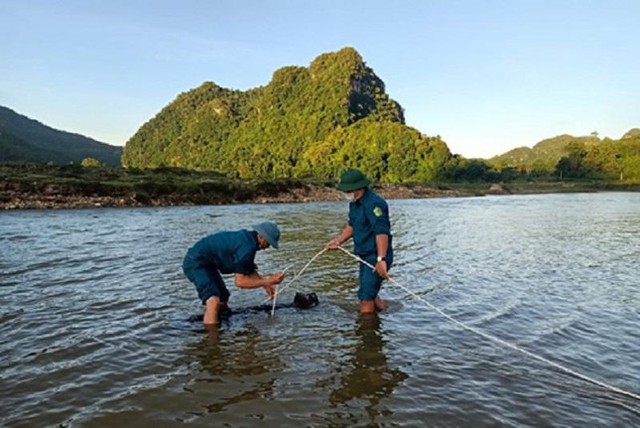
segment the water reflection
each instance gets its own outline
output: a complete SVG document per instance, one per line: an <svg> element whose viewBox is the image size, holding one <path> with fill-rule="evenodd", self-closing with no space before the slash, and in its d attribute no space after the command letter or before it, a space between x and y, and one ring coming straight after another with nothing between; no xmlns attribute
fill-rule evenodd
<svg viewBox="0 0 640 428"><path fill-rule="evenodd" d="M201 396L200 402L206 413L217 413L237 404L272 397L276 378L275 374L282 365L278 357L265 346L265 340L254 326L247 326L239 331L210 326L203 338L187 350L188 355L196 357L196 361L199 366L198 374L187 390Z"/></svg>
<svg viewBox="0 0 640 428"><path fill-rule="evenodd" d="M408 377L405 373L398 369L389 367L387 363L387 357L384 352L385 341L382 332L382 324L378 314L363 314L357 320L355 327L356 342L348 361L344 366L345 373L339 380L339 387L330 393L329 400L332 407L338 407L344 405L349 406L353 400L366 400L365 410L373 422L377 416L387 416L393 413L388 409L380 407L381 401L392 394L394 389Z"/></svg>

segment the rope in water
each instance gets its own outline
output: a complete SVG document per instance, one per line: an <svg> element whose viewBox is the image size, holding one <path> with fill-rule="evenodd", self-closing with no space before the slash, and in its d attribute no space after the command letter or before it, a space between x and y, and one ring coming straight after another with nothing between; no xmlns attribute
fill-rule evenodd
<svg viewBox="0 0 640 428"><path fill-rule="evenodd" d="M324 248L312 257L309 261L292 279L292 280L285 284L281 288L277 287L275 291L274 296L268 298L263 301L263 305L270 301L269 300L273 299L272 314L273 317L275 306L275 302L278 295L298 279L311 264L321 255L328 250Z"/></svg>
<svg viewBox="0 0 640 428"><path fill-rule="evenodd" d="M530 357L543 362L571 375L609 390L640 400L640 395L635 394L589 377L543 357L539 356L516 345L477 329L457 320L432 304L422 297L397 282L393 278L389 277L389 281L426 305L451 322L466 330L470 331L485 338L522 353ZM350 256L373 269L375 269L374 266L342 247L337 247Z"/></svg>
<svg viewBox="0 0 640 428"><path fill-rule="evenodd" d="M506 347L522 353L532 358L545 363L559 370L591 383L620 394L640 400L640 395L621 389L585 375L541 356L537 355L518 346L476 328L468 325L456 319L435 306L425 299L399 283L392 278L388 277L389 281L404 291L430 308L449 321L458 326L491 341L498 343ZM266 299L263 304L273 299L273 302L271 315L274 316L275 306L277 296L299 279L306 269L321 255L328 250L324 248L313 256L291 280L280 288L276 288L274 296ZM338 245L338 247L341 251L358 261L375 270L375 267L358 256Z"/></svg>

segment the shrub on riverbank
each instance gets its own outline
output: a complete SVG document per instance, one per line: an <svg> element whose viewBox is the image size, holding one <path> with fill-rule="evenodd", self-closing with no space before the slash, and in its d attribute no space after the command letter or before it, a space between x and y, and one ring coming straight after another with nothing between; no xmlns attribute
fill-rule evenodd
<svg viewBox="0 0 640 428"><path fill-rule="evenodd" d="M74 208L98 206L152 206L245 203L326 201L343 199L342 194L335 189L334 183L329 181L285 179L281 180L242 180L225 177L213 172L196 172L183 169L169 168L151 170L102 167L85 168L80 165L55 166L47 165L23 164L19 165L0 165L0 208L9 209L32 208ZM617 190L640 191L640 184L635 184L588 180L524 181L514 180L504 185L480 181L420 184L412 183L376 185L376 191L388 199L473 196L481 196L489 194L575 192Z"/></svg>

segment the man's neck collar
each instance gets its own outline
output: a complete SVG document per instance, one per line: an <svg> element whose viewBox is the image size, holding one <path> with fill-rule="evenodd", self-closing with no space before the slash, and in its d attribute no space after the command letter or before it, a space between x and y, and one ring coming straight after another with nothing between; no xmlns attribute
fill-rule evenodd
<svg viewBox="0 0 640 428"><path fill-rule="evenodd" d="M354 202L359 202L363 200L366 196L368 194L369 188L364 188L362 194L359 198L355 199L354 198Z"/></svg>

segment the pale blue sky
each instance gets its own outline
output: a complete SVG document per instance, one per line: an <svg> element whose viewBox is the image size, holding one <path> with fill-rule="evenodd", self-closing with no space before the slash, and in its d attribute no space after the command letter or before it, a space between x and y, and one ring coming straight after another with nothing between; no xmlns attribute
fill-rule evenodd
<svg viewBox="0 0 640 428"><path fill-rule="evenodd" d="M58 129L80 133L111 144L123 145L139 128L179 94L210 80L224 87L242 90L268 84L275 69L288 65L307 66L317 55L347 46L355 47L386 85L387 93L404 107L407 124L428 135L441 135L453 152L468 157L488 157L559 134L587 135L596 130L603 137L620 138L627 130L640 126L640 1L636 0L424 0L420 1L278 0L265 1L125 0L0 0L0 104Z"/></svg>

